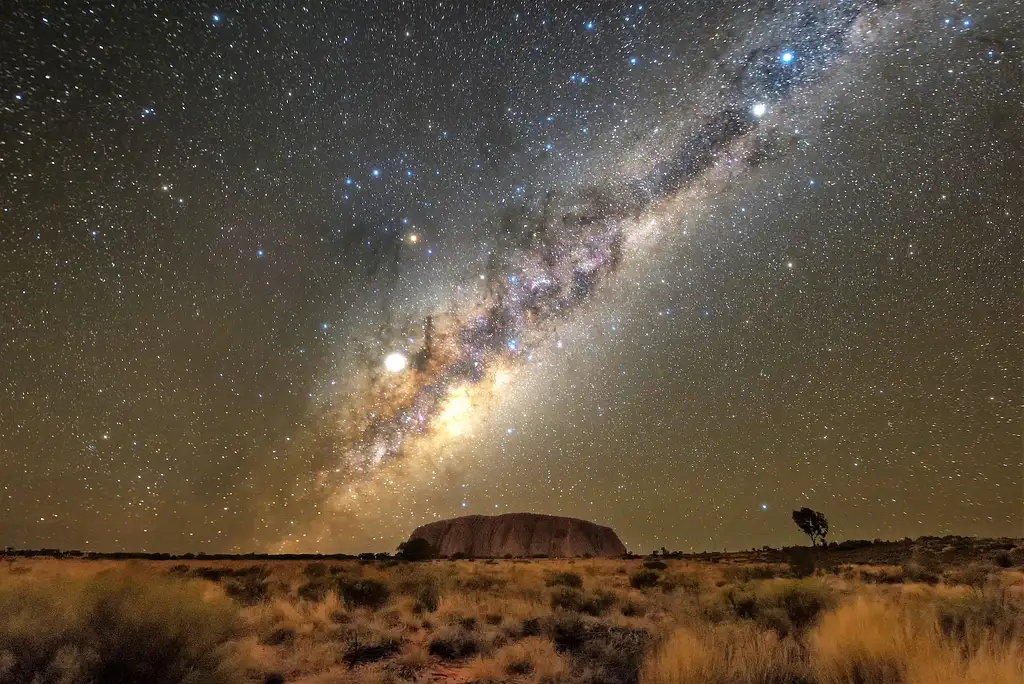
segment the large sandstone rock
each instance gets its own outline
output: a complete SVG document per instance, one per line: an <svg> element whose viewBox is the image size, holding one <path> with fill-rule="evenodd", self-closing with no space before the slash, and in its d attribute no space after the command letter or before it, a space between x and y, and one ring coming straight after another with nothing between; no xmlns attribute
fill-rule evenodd
<svg viewBox="0 0 1024 684"><path fill-rule="evenodd" d="M542 554L550 557L607 556L619 556L625 553L625 547L611 528L574 518L528 513L513 513L494 516L473 515L430 523L416 528L409 539L423 538L436 548L441 556L449 556L460 553L470 557L533 556Z"/></svg>

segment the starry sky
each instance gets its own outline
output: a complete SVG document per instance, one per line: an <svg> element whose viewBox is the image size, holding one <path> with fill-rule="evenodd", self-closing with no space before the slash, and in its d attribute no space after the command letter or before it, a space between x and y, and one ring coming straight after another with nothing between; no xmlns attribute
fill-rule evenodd
<svg viewBox="0 0 1024 684"><path fill-rule="evenodd" d="M13 3L3 8L0 67L0 545L98 550L350 552L392 550L416 525L456 515L532 511L585 518L613 526L630 549L722 550L801 542L789 511L809 505L830 517L833 539L917 536L922 534L1021 535L1024 524L1024 462L1020 430L1024 121L1021 48L1024 11L1012 1L812 0L757 2L195 2Z"/></svg>

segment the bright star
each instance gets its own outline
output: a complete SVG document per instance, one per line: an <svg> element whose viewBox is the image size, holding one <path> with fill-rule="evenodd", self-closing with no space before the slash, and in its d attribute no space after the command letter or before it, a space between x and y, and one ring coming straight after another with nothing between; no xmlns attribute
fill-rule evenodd
<svg viewBox="0 0 1024 684"><path fill-rule="evenodd" d="M407 360L406 356L398 352L393 352L385 358L384 363L386 370L392 373L398 373L404 370L407 365Z"/></svg>
<svg viewBox="0 0 1024 684"><path fill-rule="evenodd" d="M371 175L376 178L379 178L381 174L381 170L376 168L375 168L371 171Z"/></svg>
<svg viewBox="0 0 1024 684"><path fill-rule="evenodd" d="M767 109L766 104L762 103L757 103L752 106L751 111L754 116L758 118L762 117L766 113Z"/></svg>
<svg viewBox="0 0 1024 684"><path fill-rule="evenodd" d="M780 59L783 63L790 63L794 58L794 53L790 51L786 51L781 54Z"/></svg>
<svg viewBox="0 0 1024 684"><path fill-rule="evenodd" d="M584 24L585 28L585 29L589 31L594 29L595 25L593 21L589 21Z"/></svg>

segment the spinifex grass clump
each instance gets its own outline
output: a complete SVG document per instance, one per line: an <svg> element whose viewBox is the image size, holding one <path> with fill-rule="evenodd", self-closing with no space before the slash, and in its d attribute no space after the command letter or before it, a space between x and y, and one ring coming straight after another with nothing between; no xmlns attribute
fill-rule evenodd
<svg viewBox="0 0 1024 684"><path fill-rule="evenodd" d="M204 599L198 586L152 576L145 577L114 571L83 580L60 580L51 583L11 582L0 588L0 682L43 682L125 684L144 682L156 684L228 684L238 679L230 660L228 642L241 634L237 607L227 600Z"/></svg>

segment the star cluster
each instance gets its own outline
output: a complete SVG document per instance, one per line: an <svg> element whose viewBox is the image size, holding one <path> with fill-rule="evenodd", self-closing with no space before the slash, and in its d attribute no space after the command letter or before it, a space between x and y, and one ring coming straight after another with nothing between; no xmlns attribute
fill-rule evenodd
<svg viewBox="0 0 1024 684"><path fill-rule="evenodd" d="M937 533L1014 534L1021 528L1020 355L1015 323L1020 313L1020 10L1010 3L852 2L541 4L161 4L13 10L1 71L0 324L0 540L16 546L167 550L387 550L420 522L464 513L532 510L590 518L615 527L629 546L703 549L793 542L787 512L805 504L824 510L845 538Z"/></svg>

